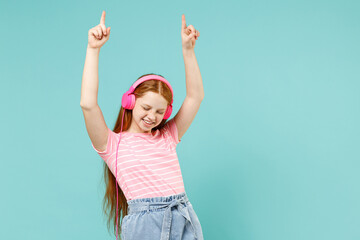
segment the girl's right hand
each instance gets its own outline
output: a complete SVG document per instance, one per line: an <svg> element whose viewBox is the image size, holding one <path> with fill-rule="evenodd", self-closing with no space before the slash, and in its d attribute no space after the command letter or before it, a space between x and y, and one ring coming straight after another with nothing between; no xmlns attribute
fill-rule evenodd
<svg viewBox="0 0 360 240"><path fill-rule="evenodd" d="M105 26L105 11L103 11L100 22L100 24L89 30L88 35L88 46L92 48L101 48L109 38L110 34L110 31L111 27L107 28Z"/></svg>

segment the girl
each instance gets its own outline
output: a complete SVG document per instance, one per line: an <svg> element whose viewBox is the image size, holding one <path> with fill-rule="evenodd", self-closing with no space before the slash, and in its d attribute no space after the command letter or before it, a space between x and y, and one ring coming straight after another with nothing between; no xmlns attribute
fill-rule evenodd
<svg viewBox="0 0 360 240"><path fill-rule="evenodd" d="M84 115L87 132L92 142L92 146L104 161L104 176L107 187L104 199L105 213L108 217L108 229L110 221L114 220L114 231L120 229L121 239L128 240L203 239L202 229L198 218L185 192L181 171L176 152L176 147L193 120L204 97L202 80L194 51L195 42L201 34L191 25L186 28L185 15L182 16L181 36L186 75L186 97L179 111L171 120L167 121L172 112L173 92L171 85L163 76L154 74L145 74L140 77L123 96L120 111L114 129L110 130L106 124L100 108L97 103L98 79L98 62L100 49L109 38L111 28L105 28L105 10L98 25L88 31L88 43L81 90L81 100L80 105Z"/></svg>

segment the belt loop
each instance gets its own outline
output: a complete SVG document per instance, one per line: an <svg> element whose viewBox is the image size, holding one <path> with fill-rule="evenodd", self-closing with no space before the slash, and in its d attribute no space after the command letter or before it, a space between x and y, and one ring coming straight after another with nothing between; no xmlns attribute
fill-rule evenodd
<svg viewBox="0 0 360 240"><path fill-rule="evenodd" d="M151 212L150 211L150 202L147 202L147 213Z"/></svg>

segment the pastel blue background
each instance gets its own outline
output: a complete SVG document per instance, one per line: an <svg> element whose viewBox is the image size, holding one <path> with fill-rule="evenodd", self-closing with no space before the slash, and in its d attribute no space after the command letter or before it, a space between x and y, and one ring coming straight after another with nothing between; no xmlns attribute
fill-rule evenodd
<svg viewBox="0 0 360 240"><path fill-rule="evenodd" d="M98 100L108 127L113 128L119 109L122 95L139 76L150 72L164 75L173 85L175 95L173 117L179 109L186 94L184 64L181 47L181 14L185 14L187 25L193 25L201 34L194 47L203 80L205 97L198 114L177 148L186 191L201 222L206 240L225 239L258 240L347 240L360 239L360 162L360 46L360 3L356 1L188 1L0 1L1 34L0 43L1 162L0 239L116 239L107 232L106 219L101 209L104 191L103 174L103 162L91 146L80 105L81 82L86 52L88 30L99 24L102 11L106 10L106 25L111 27L110 40L101 48L99 64L99 87Z"/></svg>

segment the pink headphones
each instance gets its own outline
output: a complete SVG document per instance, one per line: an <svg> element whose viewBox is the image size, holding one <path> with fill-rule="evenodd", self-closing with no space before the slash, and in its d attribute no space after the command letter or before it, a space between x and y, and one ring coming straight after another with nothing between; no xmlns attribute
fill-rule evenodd
<svg viewBox="0 0 360 240"><path fill-rule="evenodd" d="M122 99L122 107L130 110L134 108L136 99L134 94L133 93L136 87L142 83L148 80L158 80L163 82L167 84L167 85L170 89L172 93L172 98L171 103L167 108L164 116L163 119L168 119L171 115L172 111L173 95L173 91L172 87L168 81L164 78L160 76L156 75L148 75L143 77L142 77L135 82L130 88L130 89L123 94ZM117 146L116 157L116 168L115 172L116 182L116 193L117 197L116 210L116 240L118 236L118 214L117 216L118 210L118 197L117 166L117 157L119 145L121 137L122 128L123 124L125 110L123 112L119 141Z"/></svg>

